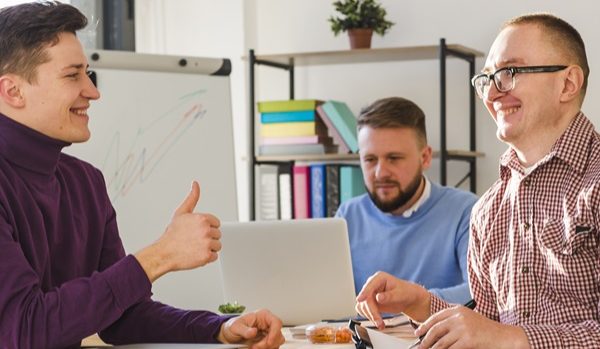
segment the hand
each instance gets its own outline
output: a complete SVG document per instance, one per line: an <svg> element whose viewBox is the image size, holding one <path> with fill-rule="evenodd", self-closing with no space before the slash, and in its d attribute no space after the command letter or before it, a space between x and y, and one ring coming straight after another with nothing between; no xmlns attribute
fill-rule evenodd
<svg viewBox="0 0 600 349"><path fill-rule="evenodd" d="M419 348L433 348L437 349L450 348L509 348L513 349L530 347L525 333L520 327L502 324L492 320L464 306L456 306L451 308L445 309L433 315L419 326L415 333L418 336L425 335Z"/></svg>
<svg viewBox="0 0 600 349"><path fill-rule="evenodd" d="M221 233L219 229L220 223L218 218L210 214L194 213L195 208L200 198L200 186L194 181L190 192L183 202L175 211L173 217L164 234L152 245L137 253L136 257L142 266L151 282L168 272L196 268L217 260L221 245L220 239Z"/></svg>
<svg viewBox="0 0 600 349"><path fill-rule="evenodd" d="M380 312L396 313L403 312L412 318L419 321L427 318L430 314L430 295L428 291L421 286L397 278L385 272L377 272L368 279L357 297L356 309L358 313L364 316L373 322L379 329L383 329L385 326Z"/></svg>
<svg viewBox="0 0 600 349"><path fill-rule="evenodd" d="M262 309L236 317L230 319L222 325L218 336L218 340L223 343L247 343L251 349L264 349L279 348L285 341L281 331L282 323L280 319L267 310Z"/></svg>

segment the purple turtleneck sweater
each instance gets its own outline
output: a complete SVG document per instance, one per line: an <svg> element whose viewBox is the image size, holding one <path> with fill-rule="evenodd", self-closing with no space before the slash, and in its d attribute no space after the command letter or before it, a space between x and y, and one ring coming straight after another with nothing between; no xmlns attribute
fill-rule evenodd
<svg viewBox="0 0 600 349"><path fill-rule="evenodd" d="M79 348L82 339L99 331L103 340L116 344L143 342L214 342L223 321L228 319L206 311L184 311L151 300L151 284L134 256L126 256L118 232L115 212L109 200L101 172L89 164L61 152L68 143L49 138L0 114L0 348Z"/></svg>

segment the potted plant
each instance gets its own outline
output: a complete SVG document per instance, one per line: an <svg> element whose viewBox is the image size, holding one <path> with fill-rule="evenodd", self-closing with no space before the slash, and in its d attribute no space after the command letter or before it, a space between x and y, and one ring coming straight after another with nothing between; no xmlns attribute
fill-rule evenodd
<svg viewBox="0 0 600 349"><path fill-rule="evenodd" d="M395 24L385 19L386 11L376 0L338 0L333 3L335 9L343 16L339 17L330 16L329 20L332 30L336 36L343 31L348 31L349 36L352 49L359 48L370 48L372 33L374 32L382 36Z"/></svg>

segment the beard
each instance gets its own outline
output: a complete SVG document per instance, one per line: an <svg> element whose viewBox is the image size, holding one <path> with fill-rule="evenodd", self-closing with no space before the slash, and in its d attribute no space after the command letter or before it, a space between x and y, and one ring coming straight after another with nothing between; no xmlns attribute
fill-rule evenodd
<svg viewBox="0 0 600 349"><path fill-rule="evenodd" d="M373 203L382 211L388 213L392 213L407 203L415 194L419 188L420 185L423 178L421 171L418 171L418 173L408 185L404 191L397 181L391 181L375 182L375 185L380 184L392 184L396 186L399 191L398 195L391 199L384 201L378 197L375 190L371 191L367 189L367 191Z"/></svg>

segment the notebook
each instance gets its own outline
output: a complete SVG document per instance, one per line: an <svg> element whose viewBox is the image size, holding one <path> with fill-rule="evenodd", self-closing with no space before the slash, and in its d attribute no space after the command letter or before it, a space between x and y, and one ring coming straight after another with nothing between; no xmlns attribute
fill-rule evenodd
<svg viewBox="0 0 600 349"><path fill-rule="evenodd" d="M345 220L338 218L224 223L221 227L223 248L219 254L222 276L225 302L237 302L246 306L247 310L266 308L281 318L285 326L290 326L317 322L324 319L336 319L354 316L355 296L347 227Z"/></svg>

